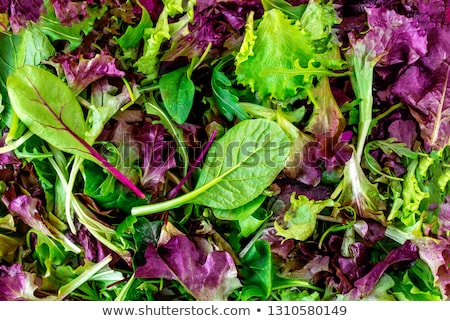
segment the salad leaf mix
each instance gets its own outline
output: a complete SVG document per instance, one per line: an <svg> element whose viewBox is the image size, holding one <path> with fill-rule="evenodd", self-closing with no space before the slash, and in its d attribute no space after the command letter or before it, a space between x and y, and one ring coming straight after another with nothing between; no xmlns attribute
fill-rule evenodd
<svg viewBox="0 0 450 321"><path fill-rule="evenodd" d="M405 2L385 1L259 0L35 0L31 1L1 0L0 11L0 300L368 300L448 300L450 296L450 65L450 9L443 0Z"/></svg>

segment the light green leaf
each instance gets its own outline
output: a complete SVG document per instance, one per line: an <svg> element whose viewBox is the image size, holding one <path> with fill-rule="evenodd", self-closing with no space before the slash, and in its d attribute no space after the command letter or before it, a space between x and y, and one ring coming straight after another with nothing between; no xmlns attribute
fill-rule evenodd
<svg viewBox="0 0 450 321"><path fill-rule="evenodd" d="M318 201L310 200L304 195L299 195L296 200L294 192L291 196L290 207L286 212L284 216L284 224L282 225L275 221L274 226L278 235L282 236L287 239L294 239L304 241L313 234L316 224L316 217L325 207L334 207L335 205L334 201L330 199L322 200Z"/></svg>
<svg viewBox="0 0 450 321"><path fill-rule="evenodd" d="M139 59L134 65L138 71L146 75L149 81L157 78L158 74L158 69L159 59L158 57L162 43L170 39L171 35L170 34L167 10L163 10L158 19L156 26L153 28L149 28L145 29L144 34L144 48L142 56Z"/></svg>
<svg viewBox="0 0 450 321"><path fill-rule="evenodd" d="M258 196L269 186L284 167L286 159L290 150L290 144L289 140L283 131L275 122L259 119L253 119L240 122L229 130L225 135L212 145L199 178L196 189L209 187L192 201L195 203L221 209L232 209L244 205Z"/></svg>
<svg viewBox="0 0 450 321"><path fill-rule="evenodd" d="M312 48L309 43L306 34L302 31L278 9L271 9L265 13L255 33L256 40L252 47L254 55L250 55L248 43L241 46L241 52L237 54L240 60L236 61L236 73L238 82L248 86L262 98L269 96L276 99L283 100L286 98L294 96L297 92L297 88L302 84L302 76L291 77L280 75L267 75L263 77L260 75L264 72L279 68L291 69L295 67L294 63L297 59L302 67L308 67L308 62L313 56ZM243 54L242 49L249 53ZM251 41L255 38L251 36ZM242 59L245 55L246 60Z"/></svg>

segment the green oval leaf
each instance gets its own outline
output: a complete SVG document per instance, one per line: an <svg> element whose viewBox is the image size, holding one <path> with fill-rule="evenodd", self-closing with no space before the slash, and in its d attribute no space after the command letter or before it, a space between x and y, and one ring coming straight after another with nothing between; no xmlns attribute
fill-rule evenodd
<svg viewBox="0 0 450 321"><path fill-rule="evenodd" d="M244 120L233 127L221 138L212 145L201 173L197 185L197 189L211 184L211 187L194 199L194 203L220 209L234 209L251 201L261 194L273 181L283 168L290 149L290 141L279 125L272 121L261 119Z"/></svg>

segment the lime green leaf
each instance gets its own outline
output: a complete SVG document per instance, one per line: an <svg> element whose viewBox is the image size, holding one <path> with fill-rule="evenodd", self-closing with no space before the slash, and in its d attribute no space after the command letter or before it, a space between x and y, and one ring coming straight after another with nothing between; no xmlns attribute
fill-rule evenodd
<svg viewBox="0 0 450 321"><path fill-rule="evenodd" d="M296 200L294 192L291 196L290 207L286 212L284 216L284 224L282 225L275 221L274 226L278 235L282 236L287 239L294 239L303 241L310 237L313 233L316 225L316 217L325 207L334 207L335 205L334 201L330 199L322 200L318 201L310 200L304 195L299 195Z"/></svg>
<svg viewBox="0 0 450 321"><path fill-rule="evenodd" d="M269 96L276 99L283 100L296 94L297 88L302 85L302 76L291 77L280 75L272 75L260 76L264 72L279 68L291 69L295 67L294 63L297 59L302 67L308 67L308 62L313 56L312 48L309 43L306 34L302 31L278 9L272 9L265 12L264 16L255 33L256 40L252 37L248 37L250 42L254 40L254 45L248 42L244 42L237 57L239 58L236 62L236 69L237 81L242 84L248 86L262 98ZM252 56L250 47L254 53Z"/></svg>

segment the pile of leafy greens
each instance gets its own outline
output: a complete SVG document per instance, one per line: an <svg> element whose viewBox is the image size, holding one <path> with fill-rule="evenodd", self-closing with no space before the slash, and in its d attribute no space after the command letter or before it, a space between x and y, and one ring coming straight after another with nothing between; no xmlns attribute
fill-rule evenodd
<svg viewBox="0 0 450 321"><path fill-rule="evenodd" d="M289 0L36 0L32 1L2 0L0 4L0 300L448 300L450 296L450 39L450 23L446 1L354 1Z"/></svg>

